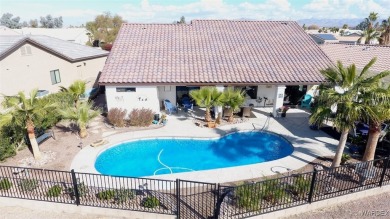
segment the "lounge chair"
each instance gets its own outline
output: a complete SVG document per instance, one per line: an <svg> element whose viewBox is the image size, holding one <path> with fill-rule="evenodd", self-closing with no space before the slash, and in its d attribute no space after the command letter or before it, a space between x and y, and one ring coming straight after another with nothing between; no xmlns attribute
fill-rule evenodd
<svg viewBox="0 0 390 219"><path fill-rule="evenodd" d="M164 99L164 105L165 109L168 114L173 114L171 113L176 112L177 114L178 110L177 112L177 107L173 105L170 101L166 99L165 101Z"/></svg>
<svg viewBox="0 0 390 219"><path fill-rule="evenodd" d="M311 108L310 104L312 99L312 96L308 94L306 94L301 102L301 107L304 108L305 108L305 107L310 109Z"/></svg>

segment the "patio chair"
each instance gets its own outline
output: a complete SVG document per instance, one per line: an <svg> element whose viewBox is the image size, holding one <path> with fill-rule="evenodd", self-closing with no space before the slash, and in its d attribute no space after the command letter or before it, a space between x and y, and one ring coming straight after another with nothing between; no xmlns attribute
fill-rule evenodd
<svg viewBox="0 0 390 219"><path fill-rule="evenodd" d="M182 104L184 108L184 110L187 112L190 108L192 111L193 107L193 104L190 99L190 98L186 96L187 97L183 97L182 100Z"/></svg>
<svg viewBox="0 0 390 219"><path fill-rule="evenodd" d="M242 117L250 117L251 115L251 113L252 107L242 107L242 112L241 110L242 114Z"/></svg>
<svg viewBox="0 0 390 219"><path fill-rule="evenodd" d="M311 106L310 105L312 98L312 96L308 94L306 94L301 102L301 107L304 108L306 107L310 109Z"/></svg>
<svg viewBox="0 0 390 219"><path fill-rule="evenodd" d="M177 107L172 104L169 100L165 99L164 101L164 105L165 109L168 113L169 115L173 113L173 112L177 112L175 113L179 112L177 111Z"/></svg>

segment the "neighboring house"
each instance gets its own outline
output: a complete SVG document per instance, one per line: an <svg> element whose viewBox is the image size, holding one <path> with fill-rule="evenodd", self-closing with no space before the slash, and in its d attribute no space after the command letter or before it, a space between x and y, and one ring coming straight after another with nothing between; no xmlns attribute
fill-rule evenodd
<svg viewBox="0 0 390 219"><path fill-rule="evenodd" d="M319 44L330 43L336 43L340 41L332 34L309 34L313 39L315 41Z"/></svg>
<svg viewBox="0 0 390 219"><path fill-rule="evenodd" d="M24 91L28 92L35 88L52 92L57 92L60 86L68 86L76 79L88 80L88 86L92 86L97 79L99 73L102 69L107 58L108 52L98 49L69 42L46 36L31 36L15 35L13 36L0 36L0 94L7 95L14 95L20 91ZM2 95L0 95L1 102Z"/></svg>
<svg viewBox="0 0 390 219"><path fill-rule="evenodd" d="M20 33L16 31L14 30L16 29L11 29L5 26L0 26L0 36L9 35L19 35Z"/></svg>
<svg viewBox="0 0 390 219"><path fill-rule="evenodd" d="M86 30L86 28L22 28L21 29L17 29L13 30L16 31L20 34L25 35L43 35L52 37L71 42L76 43L82 45L86 45L86 44L89 40L89 31Z"/></svg>
<svg viewBox="0 0 390 219"><path fill-rule="evenodd" d="M286 21L239 21L217 20L196 20L188 24L123 24L105 65L98 83L106 86L107 109L115 107L124 108L129 112L135 108L150 108L158 112L162 106L162 100L168 99L175 104L180 103L183 96L188 95L189 91L204 86L216 86L220 91L230 86L247 91L246 105L252 104L256 106L273 106L275 116L277 108L283 105L285 90L286 86L299 85L313 85L320 84L324 79L319 71L332 65L331 61L312 39L296 22Z"/></svg>
<svg viewBox="0 0 390 219"><path fill-rule="evenodd" d="M343 44L322 44L320 47L333 61L335 63L339 60L346 66L353 64L355 64L357 68L361 70L372 58L377 57L376 63L370 68L373 74L388 70L390 70L390 46L369 45L357 44L349 44L351 45ZM390 85L390 77L385 77L384 82Z"/></svg>

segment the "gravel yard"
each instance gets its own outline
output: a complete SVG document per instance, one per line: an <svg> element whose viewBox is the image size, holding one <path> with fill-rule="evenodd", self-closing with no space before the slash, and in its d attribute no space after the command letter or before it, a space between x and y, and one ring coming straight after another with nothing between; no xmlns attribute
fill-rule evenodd
<svg viewBox="0 0 390 219"><path fill-rule="evenodd" d="M325 208L296 215L288 217L290 219L311 219L348 218L357 218L361 219L366 218L390 218L390 192L387 192L380 195L372 196L366 198L360 199L347 203L331 206L329 208Z"/></svg>

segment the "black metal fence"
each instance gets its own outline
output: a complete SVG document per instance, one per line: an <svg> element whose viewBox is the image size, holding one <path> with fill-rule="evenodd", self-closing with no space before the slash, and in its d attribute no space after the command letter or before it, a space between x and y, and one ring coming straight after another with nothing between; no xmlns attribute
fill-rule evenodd
<svg viewBox="0 0 390 219"><path fill-rule="evenodd" d="M94 174L50 170L4 166L0 166L0 196L99 207L121 209L175 215L179 218L244 218L297 206L385 185L390 185L390 158L345 165L331 169L317 169L312 172L296 174L286 173L284 177L270 178L258 182L244 183L237 186L229 186L220 184L180 180L175 181L145 178L119 177Z"/></svg>

